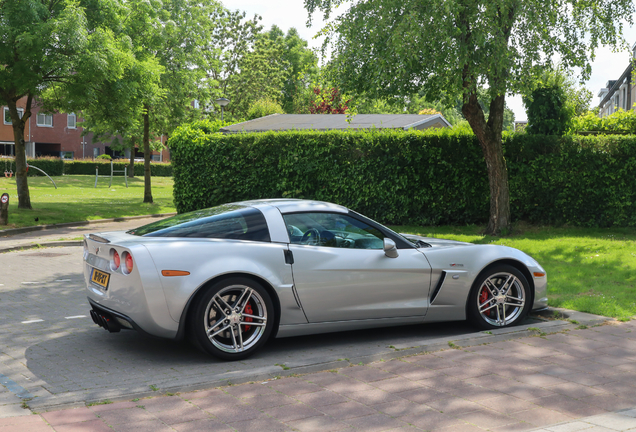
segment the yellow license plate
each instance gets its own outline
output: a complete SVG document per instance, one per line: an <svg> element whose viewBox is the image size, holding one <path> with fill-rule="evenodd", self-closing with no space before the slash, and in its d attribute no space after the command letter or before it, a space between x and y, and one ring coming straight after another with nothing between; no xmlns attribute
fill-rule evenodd
<svg viewBox="0 0 636 432"><path fill-rule="evenodd" d="M102 288L107 289L110 275L109 274L93 268L91 277L91 281L99 286L104 287Z"/></svg>

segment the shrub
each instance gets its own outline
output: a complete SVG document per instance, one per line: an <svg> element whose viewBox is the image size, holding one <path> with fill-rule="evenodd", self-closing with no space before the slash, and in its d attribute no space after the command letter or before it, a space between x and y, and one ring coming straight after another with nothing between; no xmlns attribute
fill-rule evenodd
<svg viewBox="0 0 636 432"><path fill-rule="evenodd" d="M254 102L248 111L247 115L247 119L250 120L274 114L279 114L284 112L282 107L275 101L268 99L259 99L258 101Z"/></svg>
<svg viewBox="0 0 636 432"><path fill-rule="evenodd" d="M103 155L99 155L96 159L100 159L109 160L109 161L113 159L112 158L110 155L106 154L101 154Z"/></svg>
<svg viewBox="0 0 636 432"><path fill-rule="evenodd" d="M633 175L636 165L636 136L607 135L603 136L567 136L560 138L549 136L525 136L518 134L509 136L505 144L505 152L508 163L510 180L511 210L513 217L543 224L567 224L594 227L623 226L636 226L636 180Z"/></svg>
<svg viewBox="0 0 636 432"><path fill-rule="evenodd" d="M103 159L96 159L95 161L87 160L64 161L64 174L71 175L94 175L97 167L99 171L99 175L110 175L110 161ZM172 177L172 166L170 162L151 162L151 176ZM129 162L123 158L113 162L113 169L116 171L124 171L124 167L129 167ZM136 162L135 169L136 176L143 176L144 162ZM120 176L125 175L122 173L115 173L116 176Z"/></svg>
<svg viewBox="0 0 636 432"><path fill-rule="evenodd" d="M174 170L174 198L178 211L183 212L239 200L266 198L309 198L339 203L385 223L402 224L466 224L487 222L489 210L489 191L486 167L481 150L473 134L443 130L420 132L373 131L367 132L331 132L297 131L276 133L224 135L207 133L199 127L187 125L176 130L170 140ZM559 137L510 133L504 135L504 148L509 170L512 217L516 220L522 219L541 224L567 224L587 226L636 226L636 137L632 136L571 136Z"/></svg>
<svg viewBox="0 0 636 432"><path fill-rule="evenodd" d="M600 117L596 114L590 111L574 118L570 133L575 133L594 132L608 134L632 134L636 133L636 111L632 110L626 111L619 109L620 110L608 116Z"/></svg>
<svg viewBox="0 0 636 432"><path fill-rule="evenodd" d="M30 166L36 167L40 169L50 176L61 176L63 173L63 166L64 162L59 158L51 157L40 157L38 158L28 158L26 163ZM14 176L16 172L15 159L0 159L0 168L4 168L2 175L6 171L13 171ZM44 176L44 174L36 169L29 169L27 175L31 177L36 176Z"/></svg>
<svg viewBox="0 0 636 432"><path fill-rule="evenodd" d="M170 139L175 181L175 204L179 213L232 201L248 199L285 197L308 198L336 202L388 223L418 223L422 224L459 223L485 219L488 214L488 185L485 166L477 141L472 134L454 134L444 130L431 133L374 131L366 132L314 132L296 131L280 133L221 135L210 134L190 125L177 129Z"/></svg>

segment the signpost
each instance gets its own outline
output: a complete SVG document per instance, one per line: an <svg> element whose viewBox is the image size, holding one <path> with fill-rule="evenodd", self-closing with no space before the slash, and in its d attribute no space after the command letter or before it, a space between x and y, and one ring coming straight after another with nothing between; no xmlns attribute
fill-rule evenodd
<svg viewBox="0 0 636 432"><path fill-rule="evenodd" d="M8 216L9 198L9 194L5 193L0 197L0 225L7 225L8 223Z"/></svg>

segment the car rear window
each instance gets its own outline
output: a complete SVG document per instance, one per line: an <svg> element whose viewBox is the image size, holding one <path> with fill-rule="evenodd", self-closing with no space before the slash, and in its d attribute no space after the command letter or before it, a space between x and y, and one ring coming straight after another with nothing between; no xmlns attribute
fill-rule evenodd
<svg viewBox="0 0 636 432"><path fill-rule="evenodd" d="M129 234L148 237L211 238L245 240L267 242L271 241L266 221L263 215L258 209L236 205L222 205L212 208L204 209L178 215L153 223L128 231Z"/></svg>

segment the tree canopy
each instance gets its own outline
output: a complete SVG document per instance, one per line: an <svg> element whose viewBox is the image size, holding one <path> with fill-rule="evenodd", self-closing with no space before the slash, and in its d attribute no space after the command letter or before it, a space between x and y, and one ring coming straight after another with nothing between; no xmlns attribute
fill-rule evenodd
<svg viewBox="0 0 636 432"><path fill-rule="evenodd" d="M105 83L100 93L85 111L88 127L99 139L109 135L116 140L122 139L120 146L131 148L131 171L133 166L134 148L138 144L143 146L145 163L144 172L145 181L144 202L152 202L150 167L151 140L157 144L159 136L169 133L182 122L200 118L200 109L194 108L193 101L198 100L203 107L210 102L210 88L218 84L215 80L208 80L208 71L217 65L215 54L199 48L208 45L224 12L220 4L214 1L201 2L192 0L128 0L126 4L127 17L119 30L130 39L133 58L120 78Z"/></svg>
<svg viewBox="0 0 636 432"><path fill-rule="evenodd" d="M8 106L14 133L16 161L16 179L18 191L18 208L30 209L31 205L26 172L24 130L36 100L49 110L58 108L62 109L79 110L99 92L99 85L104 81L119 77L130 60L130 46L128 38L113 31L121 25L123 6L120 2L108 0L14 0L0 2L0 101ZM21 118L16 105L21 98L26 98L26 108ZM57 88L56 92L47 91L53 87Z"/></svg>
<svg viewBox="0 0 636 432"><path fill-rule="evenodd" d="M561 136L571 128L573 118L588 111L592 95L590 91L577 85L568 73L560 67L546 69L537 79L533 89L527 94L522 97L528 117L528 125L525 131L531 134L556 135Z"/></svg>
<svg viewBox="0 0 636 432"><path fill-rule="evenodd" d="M490 216L487 232L493 234L508 230L510 222L508 176L502 145L503 116L506 95L512 93L524 94L532 85L533 78L557 55L565 68L581 68L583 78L589 77L596 48L602 44L616 46L622 42L623 19L633 23L634 3L630 0L591 0L584 2L575 0L432 0L425 3L418 0L351 0L348 11L334 19L330 27L325 30L333 49L333 65L343 90L378 95L408 95L424 87L429 98L435 99L443 94L450 98L460 97L462 101L462 112L480 142L488 169L490 188ZM327 18L334 8L347 0L304 0L310 15L321 10ZM489 96L489 115L487 119L479 100L479 88L486 89Z"/></svg>

